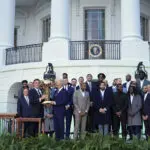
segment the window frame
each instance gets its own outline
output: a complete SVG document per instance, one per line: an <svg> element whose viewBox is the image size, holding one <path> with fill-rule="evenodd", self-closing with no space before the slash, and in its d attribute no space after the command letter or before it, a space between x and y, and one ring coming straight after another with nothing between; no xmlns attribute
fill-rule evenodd
<svg viewBox="0 0 150 150"><path fill-rule="evenodd" d="M49 39L51 34L51 16L49 15L46 16L41 19L42 28L41 26L42 30L42 42L45 43L43 42L48 42ZM48 31L49 29L49 33L47 31L47 34L49 34L47 37L44 35L44 21L48 20L46 19L50 19L50 25ZM47 28L47 27L46 26L46 28ZM46 32L45 31L45 33L46 33Z"/></svg>
<svg viewBox="0 0 150 150"><path fill-rule="evenodd" d="M142 32L142 28L143 26L141 26L141 36L142 37L144 41L149 41L149 33L150 29L149 25L150 25L149 21L149 17L145 15L141 14L140 17L140 25L143 25L141 24L144 22L141 22L141 19L143 19L147 20L147 32L145 31L144 30L144 34ZM143 37L145 36L142 36L145 34L146 35L145 33L147 33L147 35L147 36ZM145 26L145 22L144 25ZM144 27L144 28L145 28L146 27Z"/></svg>
<svg viewBox="0 0 150 150"><path fill-rule="evenodd" d="M83 34L84 40L87 40L86 35L86 31L85 33L86 29L85 28L86 24L86 20L85 19L86 15L86 11L89 10L104 10L104 39L91 39L94 40L105 40L106 38L106 8L104 7L84 7L83 10L83 27L84 29L83 30L84 34L83 32L84 36Z"/></svg>

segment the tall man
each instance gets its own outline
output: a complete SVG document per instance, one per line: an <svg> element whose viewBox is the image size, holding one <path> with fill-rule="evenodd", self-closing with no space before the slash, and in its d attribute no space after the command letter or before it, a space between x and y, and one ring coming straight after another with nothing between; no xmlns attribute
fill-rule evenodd
<svg viewBox="0 0 150 150"><path fill-rule="evenodd" d="M97 126L98 127L101 134L103 135L107 135L109 132L109 127L111 124L111 109L110 111L112 104L112 98L113 100L112 89L111 91L108 87L107 89L106 86L104 82L100 82L99 88L100 89L96 91L93 96L93 106L95 110L94 115L94 122L95 126Z"/></svg>
<svg viewBox="0 0 150 150"><path fill-rule="evenodd" d="M23 91L23 95L18 99L17 106L17 113L19 117L24 118L30 118L32 116L31 112L31 110L32 112L31 107L28 94L29 91L28 88L24 88ZM25 123L25 127L24 130L25 134L23 135L28 136L32 133L31 132L30 123Z"/></svg>
<svg viewBox="0 0 150 150"><path fill-rule="evenodd" d="M70 131L71 123L73 112L73 98L74 88L71 87L69 83L68 85L68 79L66 78L67 79L63 79L63 86L65 90L66 90L68 94L67 97L68 101L65 107L66 110L65 111L66 124L65 128L66 132L65 131L66 135L66 138L69 139L70 137Z"/></svg>
<svg viewBox="0 0 150 150"><path fill-rule="evenodd" d="M150 93L148 91L147 86L144 86L143 89L144 96L143 99L143 106L142 117L144 121L145 129L145 133L147 141L149 136L150 138Z"/></svg>
<svg viewBox="0 0 150 150"><path fill-rule="evenodd" d="M49 102L53 105L54 115L54 128L56 136L56 140L60 140L64 139L64 119L66 107L65 106L67 105L68 101L68 95L67 91L63 88L63 82L62 80L58 80L56 83L57 91L55 92L54 99L55 100Z"/></svg>
<svg viewBox="0 0 150 150"><path fill-rule="evenodd" d="M81 87L79 90L75 91L73 99L74 108L75 120L74 138L75 139L77 139L78 135L79 130L80 131L82 136L82 138L84 138L84 134L86 126L87 116L89 110L90 104L90 99L89 94L86 90L86 85L87 84L83 83L79 86ZM81 127L80 125L81 123Z"/></svg>
<svg viewBox="0 0 150 150"><path fill-rule="evenodd" d="M89 93L90 99L90 108L88 113L87 122L87 128L86 126L87 130L87 131L92 132L94 130L93 117L94 113L93 115L94 112L93 107L92 95L93 97L93 87L92 78L93 78L91 74L87 74L86 79L88 80L84 83L86 83L86 91L90 92Z"/></svg>
<svg viewBox="0 0 150 150"><path fill-rule="evenodd" d="M113 134L116 136L120 135L119 134L120 124L121 122L122 132L122 137L126 138L127 132L126 126L127 124L127 114L128 102L128 98L127 94L123 93L123 86L120 84L118 84L117 87L117 91L118 92L114 93L113 105L112 109L113 107Z"/></svg>
<svg viewBox="0 0 150 150"><path fill-rule="evenodd" d="M32 117L35 118L41 118L43 117L43 113L44 113L42 102L48 97L46 95L42 95L42 93L40 89L40 81L39 79L35 79L33 82L33 87L34 88L30 89L29 93L29 97L32 110ZM32 125L33 131L33 136L35 136L38 132L38 125L37 123L33 123Z"/></svg>

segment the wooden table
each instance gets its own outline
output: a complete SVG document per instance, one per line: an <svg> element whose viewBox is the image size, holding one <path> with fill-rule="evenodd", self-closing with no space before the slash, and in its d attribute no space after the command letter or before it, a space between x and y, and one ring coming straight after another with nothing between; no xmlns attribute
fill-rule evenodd
<svg viewBox="0 0 150 150"><path fill-rule="evenodd" d="M20 127L19 129L20 124L22 124L22 128L21 126L22 130L21 137L24 137L24 123L27 122L38 123L38 132L40 135L41 131L41 118L18 118L16 119L17 123L17 134L18 136L20 132L19 131Z"/></svg>

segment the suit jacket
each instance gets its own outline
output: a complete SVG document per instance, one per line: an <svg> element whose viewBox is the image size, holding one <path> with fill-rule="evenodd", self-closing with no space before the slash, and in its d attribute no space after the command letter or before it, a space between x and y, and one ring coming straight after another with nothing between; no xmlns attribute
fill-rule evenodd
<svg viewBox="0 0 150 150"><path fill-rule="evenodd" d="M124 83L123 84L123 92L126 93L128 92L127 86L127 82L126 82ZM130 82L131 84L131 81ZM130 86L130 85L129 84L129 86ZM129 87L128 86L128 88L129 88Z"/></svg>
<svg viewBox="0 0 150 150"><path fill-rule="evenodd" d="M113 93L111 89L110 88L106 88L106 89L104 93L104 98L102 101L102 96L100 90L97 90L94 95L93 98L93 106L95 110L94 115L94 121L95 125L97 125L102 124L100 125L107 124L111 124L111 109L113 102L113 97L112 93ZM99 110L101 108L106 108L107 110L105 114L100 113Z"/></svg>
<svg viewBox="0 0 150 150"><path fill-rule="evenodd" d="M93 97L94 87L93 82L91 82L91 91L88 83L89 82L85 82L86 84L86 91L89 92L90 100L91 102Z"/></svg>
<svg viewBox="0 0 150 150"><path fill-rule="evenodd" d="M61 91L58 92L58 90L56 91L54 96L54 100L56 103L57 104L53 106L54 117L56 116L54 115L59 116L60 116L64 115L65 111L65 107L68 102L68 92L64 89L62 87Z"/></svg>
<svg viewBox="0 0 150 150"><path fill-rule="evenodd" d="M88 113L90 105L90 99L89 94L86 90L85 92L85 96L83 96L80 90L79 90L75 91L75 92L73 96L74 111L74 114L78 114L80 110L80 112L87 112Z"/></svg>
<svg viewBox="0 0 150 150"><path fill-rule="evenodd" d="M40 96L41 97L37 92L35 88L34 88L30 90L29 93L30 102L32 109L32 116L35 117L43 117L44 113L44 111L42 103L44 101L40 102L39 101Z"/></svg>
<svg viewBox="0 0 150 150"><path fill-rule="evenodd" d="M68 100L67 105L73 106L73 100L74 88L68 85L68 89L66 90L68 94L67 96Z"/></svg>
<svg viewBox="0 0 150 150"><path fill-rule="evenodd" d="M122 92L120 93L116 92L115 94L114 92L113 104L112 109L113 107L113 113L115 114L117 112L121 112L122 114L122 115L127 113L128 103L128 98L127 94L126 94Z"/></svg>
<svg viewBox="0 0 150 150"><path fill-rule="evenodd" d="M141 87L140 80L135 81L137 82L137 89L140 95L143 96L144 92L143 94L143 90L142 90L144 86L146 86L150 84L150 81L146 79L145 79L142 86L142 89Z"/></svg>
<svg viewBox="0 0 150 150"><path fill-rule="evenodd" d="M148 93L146 98L145 101L143 97L143 108L142 115L148 115L149 119L150 117L150 93Z"/></svg>
<svg viewBox="0 0 150 150"><path fill-rule="evenodd" d="M141 116L142 103L142 99L140 95L134 95L133 100L131 105L130 95L129 94L128 101L129 99L128 108L128 126L141 125L142 125Z"/></svg>
<svg viewBox="0 0 150 150"><path fill-rule="evenodd" d="M22 97L18 99L17 106L17 112L20 118L21 117L31 117L32 116L31 111L31 107L30 103L29 106L25 98L23 97L25 96L20 96Z"/></svg>

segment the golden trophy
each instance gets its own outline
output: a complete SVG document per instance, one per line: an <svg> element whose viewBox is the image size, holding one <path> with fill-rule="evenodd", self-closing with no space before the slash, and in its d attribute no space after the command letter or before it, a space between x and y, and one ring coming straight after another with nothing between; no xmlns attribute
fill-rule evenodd
<svg viewBox="0 0 150 150"><path fill-rule="evenodd" d="M48 66L46 67L46 71L45 71L43 76L44 80L43 89L43 94L47 95L47 97L43 103L44 104L48 104L49 103L50 104L51 103L50 98L50 89L51 81L54 81L56 78L56 73L54 72L52 63L48 63Z"/></svg>

